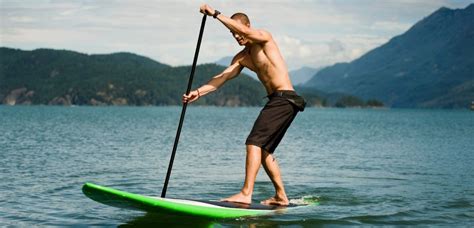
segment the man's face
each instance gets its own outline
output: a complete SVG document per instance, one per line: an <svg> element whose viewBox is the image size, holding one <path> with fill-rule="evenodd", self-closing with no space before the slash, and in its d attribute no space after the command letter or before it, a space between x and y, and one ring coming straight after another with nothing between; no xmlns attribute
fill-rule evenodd
<svg viewBox="0 0 474 228"><path fill-rule="evenodd" d="M232 34L235 39L240 46L243 46L247 44L248 43L248 39L247 39L239 34L237 33L235 33L231 31ZM250 26L248 24L244 24L241 20L237 19L234 19L235 21L248 27Z"/></svg>
<svg viewBox="0 0 474 228"><path fill-rule="evenodd" d="M240 46L243 46L249 41L246 39L242 36L241 37L238 33L231 32L233 36L237 42Z"/></svg>

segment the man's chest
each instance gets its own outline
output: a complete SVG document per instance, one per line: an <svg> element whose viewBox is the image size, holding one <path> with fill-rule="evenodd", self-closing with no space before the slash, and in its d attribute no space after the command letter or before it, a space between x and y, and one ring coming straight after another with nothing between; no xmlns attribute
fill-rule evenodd
<svg viewBox="0 0 474 228"><path fill-rule="evenodd" d="M267 67L269 61L268 58L265 53L263 48L260 46L255 46L257 47L253 47L249 48L243 61L243 65L248 68L256 72L261 71L262 69Z"/></svg>

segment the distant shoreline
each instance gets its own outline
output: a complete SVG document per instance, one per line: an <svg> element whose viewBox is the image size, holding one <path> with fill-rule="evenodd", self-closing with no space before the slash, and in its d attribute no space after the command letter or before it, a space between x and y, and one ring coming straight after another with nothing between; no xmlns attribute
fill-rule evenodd
<svg viewBox="0 0 474 228"><path fill-rule="evenodd" d="M140 106L126 105L103 105L99 106L89 105L71 105L67 106L63 105L46 105L42 104L22 105L12 105L0 104L0 107L50 107L73 108L85 107L90 108L125 108L156 108L163 107L180 108L183 106L177 105L144 105ZM450 108L433 108L397 107L342 107L311 106L305 108L308 109L334 109L365 110L427 110L425 111L434 110L459 111L471 111L471 108L458 108L454 109ZM193 104L187 108L199 107L198 108L245 108L260 108L264 106L227 106L205 105Z"/></svg>

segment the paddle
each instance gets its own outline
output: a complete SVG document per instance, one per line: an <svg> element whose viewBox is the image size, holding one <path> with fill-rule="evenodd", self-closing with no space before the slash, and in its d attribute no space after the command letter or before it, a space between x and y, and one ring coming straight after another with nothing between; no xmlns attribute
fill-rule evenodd
<svg viewBox="0 0 474 228"><path fill-rule="evenodd" d="M183 123L187 106L187 102L183 103L183 104L180 118L176 135L168 168L167 173L162 192L161 197L165 199L168 184L171 173L172 168L178 144ZM201 26L198 39L197 46L195 51L193 63L188 83L188 86L186 92L187 96L190 92L191 88L195 70L199 53L202 38L206 20L207 15L205 13L202 19Z"/></svg>

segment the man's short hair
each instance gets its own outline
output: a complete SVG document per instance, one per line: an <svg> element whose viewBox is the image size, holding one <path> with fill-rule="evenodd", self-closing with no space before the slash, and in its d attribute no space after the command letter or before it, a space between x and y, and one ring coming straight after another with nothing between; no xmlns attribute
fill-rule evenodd
<svg viewBox="0 0 474 228"><path fill-rule="evenodd" d="M234 14L231 16L231 19L238 20L242 21L244 24L250 24L250 21L247 15L243 13L239 12Z"/></svg>

